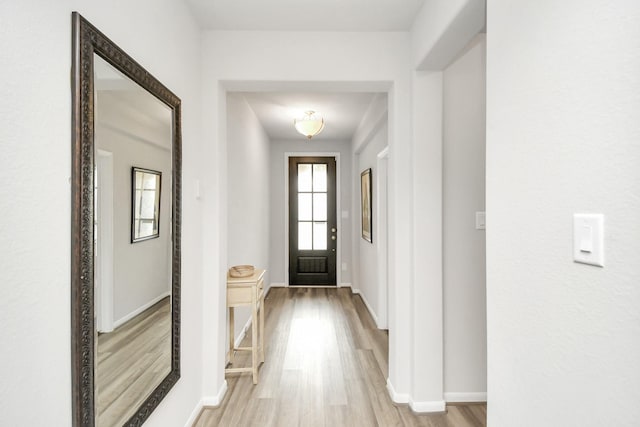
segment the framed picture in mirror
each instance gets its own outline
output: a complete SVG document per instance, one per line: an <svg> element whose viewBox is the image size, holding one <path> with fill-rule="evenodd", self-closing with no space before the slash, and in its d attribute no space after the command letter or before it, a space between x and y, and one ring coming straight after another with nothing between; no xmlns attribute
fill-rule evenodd
<svg viewBox="0 0 640 427"><path fill-rule="evenodd" d="M372 244L372 188L371 167L361 173L361 214L362 234L362 238Z"/></svg>
<svg viewBox="0 0 640 427"><path fill-rule="evenodd" d="M132 169L132 211L131 242L134 243L159 237L161 184L162 172L133 166Z"/></svg>

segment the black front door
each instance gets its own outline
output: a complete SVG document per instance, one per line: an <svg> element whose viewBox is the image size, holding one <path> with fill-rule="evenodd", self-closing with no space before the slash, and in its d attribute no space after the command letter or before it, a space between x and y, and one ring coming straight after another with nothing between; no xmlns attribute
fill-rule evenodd
<svg viewBox="0 0 640 427"><path fill-rule="evenodd" d="M289 285L336 285L336 250L337 236L336 213L336 157L290 157L289 165Z"/></svg>

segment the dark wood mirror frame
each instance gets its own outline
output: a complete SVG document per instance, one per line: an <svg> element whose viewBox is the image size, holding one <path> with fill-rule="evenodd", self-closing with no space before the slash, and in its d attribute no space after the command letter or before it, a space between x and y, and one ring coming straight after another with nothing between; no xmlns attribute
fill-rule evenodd
<svg viewBox="0 0 640 427"><path fill-rule="evenodd" d="M72 15L72 102L73 106L72 125L72 199L71 314L73 421L74 427L95 426L95 336L94 313L94 136L94 52L168 106L172 112L172 250L171 371L124 425L137 427L144 422L180 377L180 298L181 250L181 100L114 43L75 11Z"/></svg>

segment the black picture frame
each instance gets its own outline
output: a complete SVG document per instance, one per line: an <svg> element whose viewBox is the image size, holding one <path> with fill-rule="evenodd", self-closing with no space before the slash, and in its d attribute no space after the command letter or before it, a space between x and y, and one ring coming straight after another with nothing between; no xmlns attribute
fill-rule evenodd
<svg viewBox="0 0 640 427"><path fill-rule="evenodd" d="M362 238L370 243L373 243L372 238L373 213L372 208L372 169L368 168L361 173L361 218Z"/></svg>
<svg viewBox="0 0 640 427"><path fill-rule="evenodd" d="M162 172L144 168L133 166L131 172L131 243L135 243L151 239L158 238L160 234L161 193L162 191ZM144 197L153 197L153 213L151 217L144 216L142 211L143 201ZM145 175L151 175L156 177L153 189L145 188ZM151 224L151 233L144 232L141 226L144 224Z"/></svg>

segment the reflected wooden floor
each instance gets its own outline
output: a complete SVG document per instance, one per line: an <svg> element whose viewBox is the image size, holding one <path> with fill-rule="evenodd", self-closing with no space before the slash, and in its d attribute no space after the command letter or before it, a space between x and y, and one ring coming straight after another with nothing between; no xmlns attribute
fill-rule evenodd
<svg viewBox="0 0 640 427"><path fill-rule="evenodd" d="M97 427L122 426L150 393L170 371L171 363L171 306L170 297L166 297L151 307L110 333L98 335L97 348L96 387Z"/></svg>
<svg viewBox="0 0 640 427"><path fill-rule="evenodd" d="M486 404L448 406L445 414L421 415L413 413L409 407L395 404L390 400L386 388L388 365L388 337L386 332L378 330L359 296L351 294L350 289L272 288L265 301L265 364L260 368L258 385L253 386L250 375L227 375L228 390L220 408L204 408L194 427L234 426L271 426L275 427L298 426L310 427L375 426L476 427L486 426ZM237 352L235 366L250 365L250 357ZM251 341L248 333L243 344Z"/></svg>

